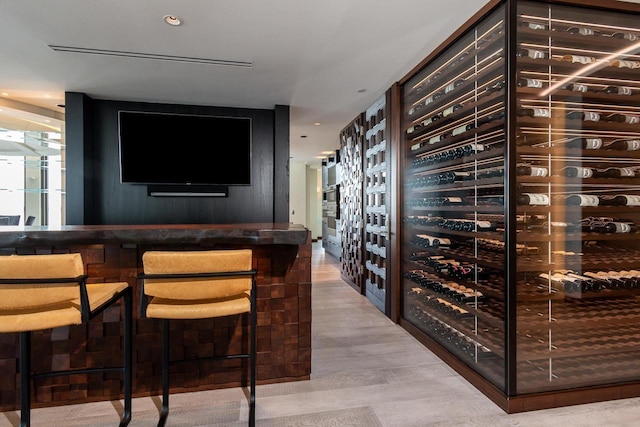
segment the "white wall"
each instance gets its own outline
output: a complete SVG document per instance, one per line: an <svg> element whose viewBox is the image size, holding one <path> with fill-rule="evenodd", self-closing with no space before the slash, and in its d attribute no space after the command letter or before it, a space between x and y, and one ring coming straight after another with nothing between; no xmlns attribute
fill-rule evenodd
<svg viewBox="0 0 640 427"><path fill-rule="evenodd" d="M312 239L316 239L322 235L322 208L321 199L322 195L321 190L321 170L308 167L304 162L300 162L290 161L290 179L289 222L297 224L302 224L310 230Z"/></svg>
<svg viewBox="0 0 640 427"><path fill-rule="evenodd" d="M308 228L310 229L312 238L315 239L322 236L322 202L321 204L322 194L321 169L315 169L307 167L306 172L307 182L307 218L306 223Z"/></svg>

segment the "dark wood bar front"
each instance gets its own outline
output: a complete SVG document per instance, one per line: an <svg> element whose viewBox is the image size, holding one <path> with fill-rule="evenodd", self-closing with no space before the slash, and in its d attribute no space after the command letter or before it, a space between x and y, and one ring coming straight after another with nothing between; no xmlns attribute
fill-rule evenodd
<svg viewBox="0 0 640 427"><path fill-rule="evenodd" d="M311 243L309 231L300 225L282 224L231 224L217 225L199 224L194 225L117 225L45 227L3 227L0 233L0 255L23 254L82 253L90 283L124 281L134 287L134 347L133 384L134 396L158 395L161 389L160 323L150 319L138 319L139 285L135 278L141 270L141 256L148 250L253 249L253 268L257 269L258 329L257 384L309 379L311 368ZM122 307L116 306L85 325L33 332L33 370L38 371L99 366L114 366L120 363L123 343L121 331ZM223 319L172 322L171 336L171 359L224 354L244 346L241 331L249 325L240 315ZM78 375L37 380L33 388L33 406L68 404L121 398L121 375L116 374ZM171 393L239 386L244 381L245 362L236 360L178 364L170 372ZM19 408L18 334L1 334L0 343L0 412Z"/></svg>

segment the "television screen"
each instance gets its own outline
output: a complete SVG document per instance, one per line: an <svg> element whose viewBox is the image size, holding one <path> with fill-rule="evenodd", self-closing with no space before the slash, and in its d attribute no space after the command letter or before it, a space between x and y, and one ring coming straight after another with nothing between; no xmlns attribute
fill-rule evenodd
<svg viewBox="0 0 640 427"><path fill-rule="evenodd" d="M245 118L119 111L120 178L122 183L147 184L251 185L251 118Z"/></svg>

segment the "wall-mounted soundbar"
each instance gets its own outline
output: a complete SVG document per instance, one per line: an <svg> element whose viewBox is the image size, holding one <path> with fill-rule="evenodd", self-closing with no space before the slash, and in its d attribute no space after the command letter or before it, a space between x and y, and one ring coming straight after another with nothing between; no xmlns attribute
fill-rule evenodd
<svg viewBox="0 0 640 427"><path fill-rule="evenodd" d="M228 197L228 186L200 185L149 185L147 188L147 192L149 196L158 197Z"/></svg>

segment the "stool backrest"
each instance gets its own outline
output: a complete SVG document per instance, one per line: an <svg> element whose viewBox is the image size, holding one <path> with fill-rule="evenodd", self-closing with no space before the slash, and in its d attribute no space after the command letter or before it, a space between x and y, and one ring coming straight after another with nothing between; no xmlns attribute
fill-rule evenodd
<svg viewBox="0 0 640 427"><path fill-rule="evenodd" d="M31 308L76 300L80 301L80 278L85 274L81 254L73 254L31 255L18 255L0 256L0 305L0 309L16 309ZM46 280L61 280L70 279L64 283L47 283ZM12 279L20 283L11 283ZM37 283L29 283L30 279Z"/></svg>
<svg viewBox="0 0 640 427"><path fill-rule="evenodd" d="M237 250L183 251L153 251L145 252L143 256L144 274L155 275L191 275L215 273L249 272L252 266L252 250ZM144 283L144 293L150 296L181 300L190 300L224 298L250 292L252 288L252 280L251 276L243 277L227 277L223 275L219 277L183 277L161 278L145 278Z"/></svg>

